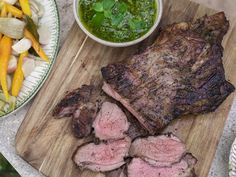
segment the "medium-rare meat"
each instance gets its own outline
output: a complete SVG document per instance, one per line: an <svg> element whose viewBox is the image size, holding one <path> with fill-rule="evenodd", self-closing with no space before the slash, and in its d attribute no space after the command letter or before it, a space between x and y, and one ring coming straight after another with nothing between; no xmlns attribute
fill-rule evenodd
<svg viewBox="0 0 236 177"><path fill-rule="evenodd" d="M176 163L169 167L157 167L150 164L146 162L139 158L133 158L131 162L128 166L128 177L194 177L196 176L194 172L194 165L195 165L197 161L196 160L191 154L187 154L187 155L183 157L183 158L180 162Z"/></svg>
<svg viewBox="0 0 236 177"><path fill-rule="evenodd" d="M118 169L111 171L105 173L105 177L127 177L126 173L128 172L126 172L127 168L126 170L126 165L124 165Z"/></svg>
<svg viewBox="0 0 236 177"><path fill-rule="evenodd" d="M101 83L96 85L84 85L80 88L66 94L66 95L57 105L54 109L52 114L57 118L72 117L72 130L74 134L77 138L83 138L90 135L93 129L92 124L96 128L95 133L101 139L123 138L125 133L133 139L140 136L144 136L148 133L139 123L134 117L134 116L127 111L121 104L108 96L103 92ZM101 110L102 106L106 102L104 109L109 109L109 104L116 112L110 112L111 117L106 115L101 117L104 111ZM107 137L103 137L105 132L103 131L110 131ZM106 126L106 129L101 130L102 126ZM97 118L94 124L93 123L97 116ZM112 123L108 127L108 123ZM120 127L116 125L119 123ZM115 115L119 114L120 116Z"/></svg>
<svg viewBox="0 0 236 177"><path fill-rule="evenodd" d="M186 153L186 149L185 144L182 143L178 138L171 134L170 135L152 136L145 138L139 138L135 140L132 144L129 152L130 156L134 157L138 157L148 162L153 165L160 167L163 167L170 166L175 163L180 161L180 160Z"/></svg>
<svg viewBox="0 0 236 177"><path fill-rule="evenodd" d="M72 130L74 134L77 138L83 138L90 135L92 130L92 125L94 120L96 116L97 111L97 107L96 106L92 104L88 104L88 105L82 108L76 110L72 119Z"/></svg>
<svg viewBox="0 0 236 177"><path fill-rule="evenodd" d="M92 125L99 110L104 100L109 100L109 99L102 90L101 88L101 84L99 85L84 85L81 87L71 92L67 93L67 94L57 105L54 109L53 111L53 115L57 118L70 117L72 117L72 129L74 133L74 135L78 138L83 138L91 134L92 130Z"/></svg>
<svg viewBox="0 0 236 177"><path fill-rule="evenodd" d="M106 93L124 105L138 120L149 132L153 134L166 126L170 121L183 115L192 114L200 114L214 111L227 97L230 93L234 91L234 86L226 80L222 62L223 50L221 44L223 37L226 33L229 27L229 23L226 18L224 13L223 12L210 16L205 16L192 23L184 22L171 25L164 29L154 44L143 52L132 57L127 60L117 63L108 65L101 70L105 82L103 89Z"/></svg>
<svg viewBox="0 0 236 177"><path fill-rule="evenodd" d="M83 169L85 168L94 171L100 172L104 172L113 170L117 169L126 163L125 161L125 157L127 157L131 143L131 139L128 137L125 138L120 140L113 141L109 141L106 143L102 143L97 145L93 143L92 143L79 147L74 157L74 161L77 165Z"/></svg>
<svg viewBox="0 0 236 177"><path fill-rule="evenodd" d="M99 112L96 117L95 121L93 122L93 126L95 134L95 136L101 140L105 140L114 139L112 140L124 138L126 135L124 134L128 131L129 127L129 123L125 114L116 104L108 102L104 102Z"/></svg>

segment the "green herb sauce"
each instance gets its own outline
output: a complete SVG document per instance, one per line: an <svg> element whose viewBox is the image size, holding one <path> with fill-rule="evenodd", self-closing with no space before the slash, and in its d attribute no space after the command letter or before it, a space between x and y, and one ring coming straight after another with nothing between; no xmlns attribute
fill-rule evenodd
<svg viewBox="0 0 236 177"><path fill-rule="evenodd" d="M80 18L82 22L86 29L96 36L102 39L113 42L126 42L134 40L139 38L148 32L155 22L157 10L157 5L155 0L79 0L79 12Z"/></svg>

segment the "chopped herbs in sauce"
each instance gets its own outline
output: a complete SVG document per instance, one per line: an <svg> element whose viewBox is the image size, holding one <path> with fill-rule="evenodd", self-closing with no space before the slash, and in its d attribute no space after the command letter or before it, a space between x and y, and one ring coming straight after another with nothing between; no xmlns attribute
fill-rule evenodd
<svg viewBox="0 0 236 177"><path fill-rule="evenodd" d="M157 5L155 0L79 0L79 12L80 18L82 22L86 29L96 36L102 39L113 42L126 42L134 40L139 38L148 32L153 25L156 17L157 9Z"/></svg>

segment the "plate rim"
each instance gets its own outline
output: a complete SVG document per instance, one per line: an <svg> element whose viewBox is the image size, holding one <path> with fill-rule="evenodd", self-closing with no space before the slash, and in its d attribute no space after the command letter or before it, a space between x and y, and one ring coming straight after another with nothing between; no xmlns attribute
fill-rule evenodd
<svg viewBox="0 0 236 177"><path fill-rule="evenodd" d="M54 54L52 58L54 59L50 62L49 67L45 74L45 75L41 80L36 88L28 98L24 101L15 109L10 112L9 112L2 116L0 116L0 120L8 117L14 114L20 110L33 99L40 90L50 75L51 72L57 58L58 52L59 52L60 36L61 32L60 21L60 16L58 6L56 0L51 0L54 4L55 12L58 24L56 28L58 32L57 31L56 42L56 46Z"/></svg>
<svg viewBox="0 0 236 177"><path fill-rule="evenodd" d="M235 174L236 172L236 170L235 172L232 168L236 169L236 165L235 167L236 164L232 164L232 162L231 158L233 154L234 153L236 153L236 152L234 152L234 147L235 149L236 147L236 137L233 141L233 142L230 149L229 161L228 166L229 164L228 172L229 170L229 177L231 172Z"/></svg>

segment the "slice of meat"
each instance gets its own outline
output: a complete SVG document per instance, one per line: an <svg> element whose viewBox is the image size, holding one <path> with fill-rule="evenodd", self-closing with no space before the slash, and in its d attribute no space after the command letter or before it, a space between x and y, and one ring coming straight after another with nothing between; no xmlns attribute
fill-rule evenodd
<svg viewBox="0 0 236 177"><path fill-rule="evenodd" d="M78 105L86 103L90 101L92 93L94 89L95 88L91 85L83 85L82 87L75 90L71 92L68 92L64 98L60 101L54 109L53 112L53 116L57 117L58 118L69 117L73 116L74 113L78 107Z"/></svg>
<svg viewBox="0 0 236 177"><path fill-rule="evenodd" d="M57 105L53 111L54 118L72 117L72 130L75 137L79 138L83 138L90 135L92 131L93 127L92 126L97 114L102 107L103 103L108 102L114 108L115 112L110 112L112 113L110 118L114 118L114 120L108 118L107 116L103 117L105 121L98 121L93 125L98 129L94 131L102 139L110 139L115 138L113 139L123 138L125 133L133 139L139 136L147 135L147 133L131 114L118 102L108 96L103 92L102 87L102 83L94 85L83 85L82 87L75 90L67 94L63 100ZM106 126L104 123L112 121L115 121L114 125L109 126L105 129L101 131L101 126ZM109 132L108 137L102 137L105 136L100 133L106 134L105 130ZM105 103L105 109L110 105ZM118 113L120 116L113 115ZM126 114L129 120L127 122ZM102 116L98 116L99 120ZM99 114L102 114L101 110ZM129 122L132 122L131 126ZM120 127L117 126L118 123Z"/></svg>
<svg viewBox="0 0 236 177"><path fill-rule="evenodd" d="M142 126L134 116L128 111L126 110L128 109L123 109L123 110L125 113L127 117L130 124L129 128L127 132L127 135L133 140L139 137L145 137L149 135L148 131L142 127Z"/></svg>
<svg viewBox="0 0 236 177"><path fill-rule="evenodd" d="M96 116L97 112L97 108L95 105L91 104L90 105L88 104L87 106L76 110L73 117L72 122L72 130L74 134L75 137L79 138L83 138L90 135L92 131L92 125Z"/></svg>
<svg viewBox="0 0 236 177"><path fill-rule="evenodd" d="M112 86L105 82L104 83L104 84L102 88L104 92L105 92L110 96L124 105L127 109L128 110L135 116L144 128L150 132L152 132L154 135L155 131L152 127L148 125L149 123L145 121L145 120L132 106L129 102L128 100L127 100L116 92L114 88L110 87Z"/></svg>
<svg viewBox="0 0 236 177"><path fill-rule="evenodd" d="M148 162L153 165L160 167L163 167L170 166L175 163L180 161L182 157L186 154L186 149L185 144L182 143L178 138L171 134L170 135L152 136L145 138L139 138L135 140L132 144L129 152L130 156L134 157L138 157Z"/></svg>
<svg viewBox="0 0 236 177"><path fill-rule="evenodd" d="M228 30L229 24L223 12L209 16L205 16L192 23L184 22L171 25L165 28L152 46L148 48L142 53L134 56L124 61L106 66L101 70L105 82L103 89L107 94L121 103L134 115L144 128L148 130L151 134L154 134L162 129L174 119L186 114L200 114L214 111L235 89L233 85L226 81L224 69L222 61L223 51L221 44L223 37Z"/></svg>
<svg viewBox="0 0 236 177"><path fill-rule="evenodd" d="M197 161L196 160L192 155L188 154L180 161L181 162L176 163L169 167L159 167L153 166L139 158L134 158L128 166L128 177L195 177L194 169L194 165L195 165Z"/></svg>
<svg viewBox="0 0 236 177"><path fill-rule="evenodd" d="M128 131L129 127L129 123L125 114L116 104L108 102L104 102L99 112L96 117L95 122L94 120L93 125L96 137L100 139L101 140L107 140L112 139L112 140L124 138L126 136L125 133L126 132Z"/></svg>
<svg viewBox="0 0 236 177"><path fill-rule="evenodd" d="M108 172L105 173L105 177L127 177L126 172L127 168L126 170L126 165L123 166L118 169Z"/></svg>
<svg viewBox="0 0 236 177"><path fill-rule="evenodd" d="M126 138L119 140L113 141L109 141L106 143L102 143L98 145L92 143L79 147L74 157L74 161L79 167L89 169L93 171L102 172L111 171L117 169L126 163L124 158L128 156L128 152L131 144L131 139L127 137Z"/></svg>
<svg viewBox="0 0 236 177"><path fill-rule="evenodd" d="M83 85L82 87L75 90L67 94L54 109L52 114L56 117L54 118L72 117L72 130L74 134L77 138L83 138L90 135L92 131L92 125L98 112L101 107L102 103L106 100L110 100L101 89L102 85L97 84L99 85Z"/></svg>

